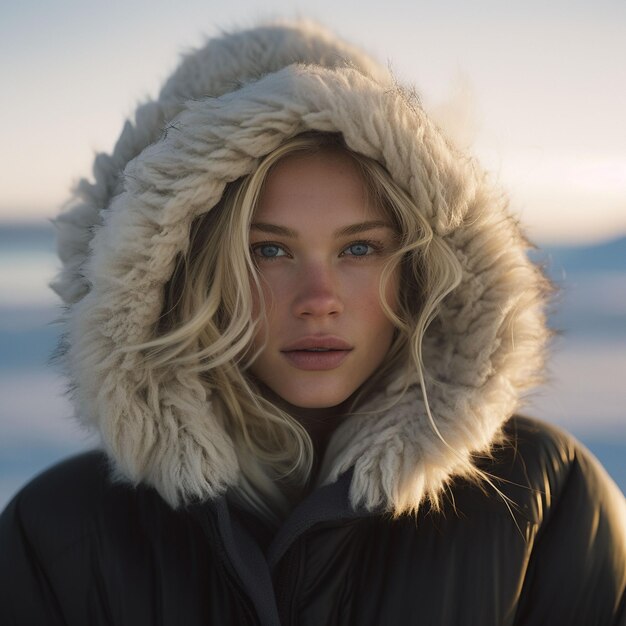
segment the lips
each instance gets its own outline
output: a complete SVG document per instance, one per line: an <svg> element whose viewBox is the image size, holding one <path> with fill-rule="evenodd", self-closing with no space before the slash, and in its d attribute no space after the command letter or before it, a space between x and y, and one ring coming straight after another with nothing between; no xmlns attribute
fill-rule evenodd
<svg viewBox="0 0 626 626"><path fill-rule="evenodd" d="M328 350L351 351L353 347L341 338L333 336L308 336L299 339L282 348L280 352L304 351L309 350L313 351Z"/></svg>
<svg viewBox="0 0 626 626"><path fill-rule="evenodd" d="M351 345L342 339L334 336L312 336L300 338L284 347L281 352L290 363L295 367L302 370L317 371L333 369L339 366L347 357L353 349Z"/></svg>

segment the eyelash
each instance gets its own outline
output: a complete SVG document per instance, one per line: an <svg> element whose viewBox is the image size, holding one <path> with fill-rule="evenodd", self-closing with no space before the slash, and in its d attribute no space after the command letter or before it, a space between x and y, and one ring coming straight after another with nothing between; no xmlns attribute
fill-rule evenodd
<svg viewBox="0 0 626 626"><path fill-rule="evenodd" d="M382 242L373 240L359 240L351 243L342 250L341 256L348 256L358 260L363 259L382 254L384 251L385 247ZM260 242L251 246L251 250L254 257L263 261L269 261L271 262L288 255L288 250L282 245L278 243L270 241L265 242ZM267 246L272 246L278 248L287 254L284 255L270 257L257 254L257 250ZM372 252L364 255L344 254L347 249L359 245L365 245L371 248Z"/></svg>
<svg viewBox="0 0 626 626"><path fill-rule="evenodd" d="M372 250L371 254L361 255L347 255L358 259L381 254L384 250L384 246L382 242L373 240L360 240L352 243L347 246L344 251L354 246L361 245L365 245L371 248Z"/></svg>

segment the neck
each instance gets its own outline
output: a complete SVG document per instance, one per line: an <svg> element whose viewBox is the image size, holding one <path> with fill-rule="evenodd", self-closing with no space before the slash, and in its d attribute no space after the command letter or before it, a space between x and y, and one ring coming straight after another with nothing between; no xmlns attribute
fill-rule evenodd
<svg viewBox="0 0 626 626"><path fill-rule="evenodd" d="M292 410L286 408L291 415L304 427L311 438L314 448L316 461L320 461L326 449L329 440L332 434L345 415L345 411L340 407L331 407L324 409L304 409L300 407L293 407Z"/></svg>
<svg viewBox="0 0 626 626"><path fill-rule="evenodd" d="M328 407L316 407L312 408L295 406L287 402L268 388L264 388L263 392L266 398L293 417L303 426L311 438L314 447L316 460L320 460L325 451L329 439L334 431L346 415L352 400L351 396L339 405Z"/></svg>

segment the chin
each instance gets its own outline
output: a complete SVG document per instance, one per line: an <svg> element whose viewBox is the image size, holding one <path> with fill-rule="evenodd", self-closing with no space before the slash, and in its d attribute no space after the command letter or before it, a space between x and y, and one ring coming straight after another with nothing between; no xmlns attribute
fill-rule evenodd
<svg viewBox="0 0 626 626"><path fill-rule="evenodd" d="M318 410L324 410L342 407L345 404L349 397L348 398L344 398L338 401L319 402L319 401L304 405L302 405L299 407L303 409Z"/></svg>
<svg viewBox="0 0 626 626"><path fill-rule="evenodd" d="M321 397L317 395L313 397L291 396L280 396L282 400L292 406L303 409L328 409L342 405L344 402L350 398L351 394L326 397Z"/></svg>
<svg viewBox="0 0 626 626"><path fill-rule="evenodd" d="M337 408L345 409L346 405L350 402L362 387L362 385L351 385L333 389L327 384L317 387L313 385L305 389L281 389L277 387L271 390L272 395L295 409L328 411Z"/></svg>

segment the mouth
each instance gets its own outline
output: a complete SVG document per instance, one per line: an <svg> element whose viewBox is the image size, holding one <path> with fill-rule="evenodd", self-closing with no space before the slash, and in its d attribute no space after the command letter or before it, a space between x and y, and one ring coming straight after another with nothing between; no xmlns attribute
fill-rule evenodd
<svg viewBox="0 0 626 626"><path fill-rule="evenodd" d="M341 351L348 350L352 350L353 346L340 337L328 335L313 335L302 337L295 341L288 344L280 350L283 352L300 351L330 351L337 350Z"/></svg>
<svg viewBox="0 0 626 626"><path fill-rule="evenodd" d="M292 365L298 369L312 371L322 371L336 368L345 360L353 349L351 345L342 339L337 337L323 336L302 338L286 346L280 351Z"/></svg>
<svg viewBox="0 0 626 626"><path fill-rule="evenodd" d="M333 349L329 348L312 348L308 349L305 349L301 351L314 352L324 352L333 351Z"/></svg>

